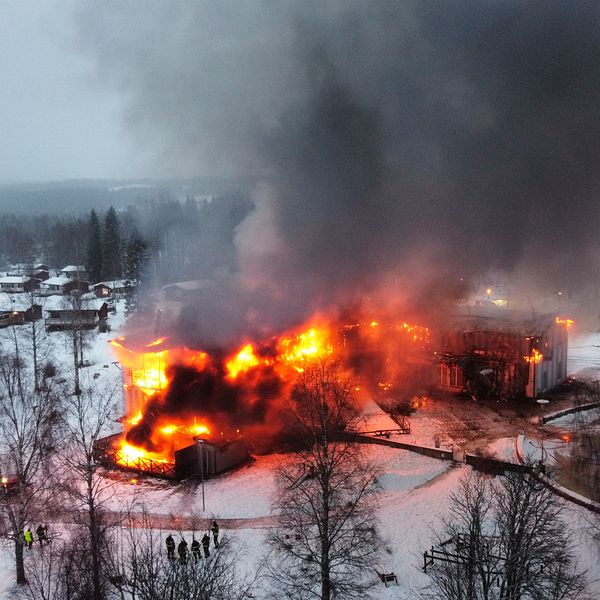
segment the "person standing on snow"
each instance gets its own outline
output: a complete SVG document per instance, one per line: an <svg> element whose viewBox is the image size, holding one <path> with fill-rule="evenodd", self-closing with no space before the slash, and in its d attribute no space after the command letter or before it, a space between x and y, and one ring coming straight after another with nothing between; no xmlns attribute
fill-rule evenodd
<svg viewBox="0 0 600 600"><path fill-rule="evenodd" d="M209 547L210 545L210 539L207 533L205 533L202 539L202 544L205 558L208 558L210 555Z"/></svg>
<svg viewBox="0 0 600 600"><path fill-rule="evenodd" d="M219 542L218 543L219 530L219 526L215 519L212 522L211 529L213 536L214 542L214 546L218 548Z"/></svg>
<svg viewBox="0 0 600 600"><path fill-rule="evenodd" d="M41 524L37 527L36 532L37 536L40 546L42 546L44 542L49 544L49 541L47 535L47 531L43 524Z"/></svg>
<svg viewBox="0 0 600 600"><path fill-rule="evenodd" d="M191 553L194 559L194 562L198 562L200 557L200 543L194 537L192 542L191 545Z"/></svg>
<svg viewBox="0 0 600 600"><path fill-rule="evenodd" d="M33 534L30 528L28 527L25 532L24 535L24 541L28 548L29 549L31 550L33 543Z"/></svg>
<svg viewBox="0 0 600 600"><path fill-rule="evenodd" d="M182 539L178 546L178 552L181 564L186 564L187 561L187 557L188 545L184 538L182 538Z"/></svg>
<svg viewBox="0 0 600 600"><path fill-rule="evenodd" d="M175 544L174 540L171 534L169 534L166 539L165 541L167 550L167 556L169 560L174 560Z"/></svg>

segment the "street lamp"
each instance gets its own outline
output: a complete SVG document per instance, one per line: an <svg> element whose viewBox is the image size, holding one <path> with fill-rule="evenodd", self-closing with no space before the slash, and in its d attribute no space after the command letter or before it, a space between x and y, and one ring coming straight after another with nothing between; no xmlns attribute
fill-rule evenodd
<svg viewBox="0 0 600 600"><path fill-rule="evenodd" d="M544 414L544 407L549 403L549 399L540 398L536 401L540 406L540 427L541 449L541 458L540 463L543 464L544 460L544 436L543 432L544 420L543 418Z"/></svg>
<svg viewBox="0 0 600 600"><path fill-rule="evenodd" d="M204 477L204 461L203 456L204 458L203 447L206 440L200 439L197 440L199 450L199 454L201 475L202 502L202 507L203 513L205 510L205 500Z"/></svg>

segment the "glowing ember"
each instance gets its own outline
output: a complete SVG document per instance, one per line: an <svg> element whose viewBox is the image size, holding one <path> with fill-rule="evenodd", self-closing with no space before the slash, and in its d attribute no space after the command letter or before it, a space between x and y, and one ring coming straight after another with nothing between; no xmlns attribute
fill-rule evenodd
<svg viewBox="0 0 600 600"><path fill-rule="evenodd" d="M412 340L416 342L429 342L430 331L429 328L410 324L405 322L397 328L403 330L407 333L411 335Z"/></svg>

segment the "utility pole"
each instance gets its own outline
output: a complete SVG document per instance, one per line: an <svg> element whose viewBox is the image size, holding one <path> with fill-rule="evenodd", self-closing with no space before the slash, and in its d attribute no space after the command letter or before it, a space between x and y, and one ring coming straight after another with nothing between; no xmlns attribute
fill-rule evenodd
<svg viewBox="0 0 600 600"><path fill-rule="evenodd" d="M203 449L205 440L201 439L198 439L197 442L199 450L200 467L201 475L202 502L202 509L205 513L205 500L204 477L204 454Z"/></svg>

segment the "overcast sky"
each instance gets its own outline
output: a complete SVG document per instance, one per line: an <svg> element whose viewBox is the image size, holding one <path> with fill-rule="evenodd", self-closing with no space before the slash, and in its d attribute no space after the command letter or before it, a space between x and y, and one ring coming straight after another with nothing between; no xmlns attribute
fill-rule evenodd
<svg viewBox="0 0 600 600"><path fill-rule="evenodd" d="M130 177L153 174L143 168L122 125L119 93L96 84L91 60L79 52L73 25L71 2L66 0L0 0L0 182L59 180L71 178Z"/></svg>
<svg viewBox="0 0 600 600"><path fill-rule="evenodd" d="M450 3L425 0L0 0L0 46L2 69L0 87L0 180L43 180L85 177L248 175L261 180L254 193L256 209L235 233L245 284L306 310L364 296L364 289L381 289L388 298L391 285L428 299L446 283L490 270L517 272L523 281L563 289L588 282L591 265L600 264L600 210L600 7L598 0L570 2L535 0L458 0Z"/></svg>

